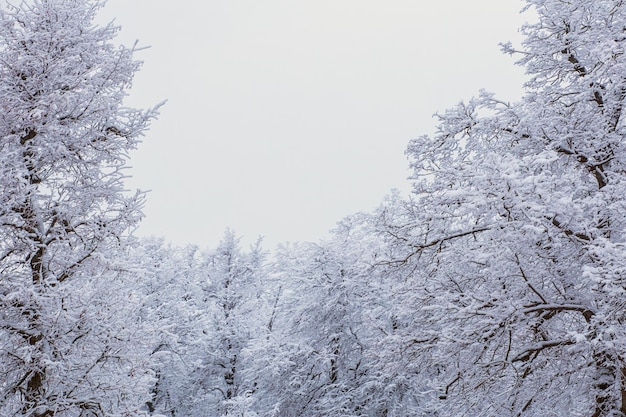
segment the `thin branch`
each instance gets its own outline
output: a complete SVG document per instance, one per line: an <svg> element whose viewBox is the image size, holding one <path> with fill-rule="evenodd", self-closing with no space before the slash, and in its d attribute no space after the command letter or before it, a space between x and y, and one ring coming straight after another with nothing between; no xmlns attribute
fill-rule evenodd
<svg viewBox="0 0 626 417"><path fill-rule="evenodd" d="M491 229L488 227L484 227L480 228L477 228L462 232L439 238L423 244L415 244L411 245L414 250L408 255L403 259L397 261L385 262L385 264L403 264L409 261L409 259L416 255L420 253L425 249L442 244L448 241L464 237L478 233L486 231Z"/></svg>
<svg viewBox="0 0 626 417"><path fill-rule="evenodd" d="M523 269L521 265L521 263L517 254L515 254L515 256L516 262L519 268L521 275L523 279L531 290L533 292L541 299L544 304L548 304L546 299L543 296L530 282Z"/></svg>
<svg viewBox="0 0 626 417"><path fill-rule="evenodd" d="M530 360L531 356L535 356L541 352L547 349L554 347L560 346L571 345L575 343L573 340L568 339L566 340L556 340L540 342L533 345L525 349L513 358L511 362L525 361Z"/></svg>

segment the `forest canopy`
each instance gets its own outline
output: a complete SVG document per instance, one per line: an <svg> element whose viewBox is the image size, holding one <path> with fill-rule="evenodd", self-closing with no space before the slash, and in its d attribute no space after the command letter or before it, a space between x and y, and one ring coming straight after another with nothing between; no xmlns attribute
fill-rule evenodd
<svg viewBox="0 0 626 417"><path fill-rule="evenodd" d="M116 26L94 24L101 2L72 0L35 0L2 9L0 31L0 415L21 417L374 416L576 416L605 417L626 415L625 309L626 273L626 152L624 142L626 4L616 0L526 0L539 20L522 28L525 39L520 47L504 44L504 52L517 56L529 77L522 99L511 104L486 91L439 114L437 133L408 142L413 193L407 198L392 192L375 211L358 213L339 221L328 240L283 245L270 254L258 243L244 250L236 233L228 230L217 248L174 247L159 238L137 239L131 233L142 217L143 192L129 193L124 186L129 151L136 147L159 109L128 109L123 103L139 65L133 49L115 45Z"/></svg>

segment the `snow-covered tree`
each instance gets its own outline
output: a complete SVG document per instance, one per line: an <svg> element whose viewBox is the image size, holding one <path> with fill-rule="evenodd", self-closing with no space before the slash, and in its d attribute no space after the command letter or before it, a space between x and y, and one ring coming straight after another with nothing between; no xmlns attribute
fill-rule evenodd
<svg viewBox="0 0 626 417"><path fill-rule="evenodd" d="M144 301L140 315L143 321L159 326L150 348L151 365L155 379L147 405L148 411L169 417L198 415L197 410L205 405L203 389L197 383L193 376L202 366L202 359L210 349L207 341L215 337L207 331L210 322L206 297L203 293L203 286L206 276L206 263L204 255L195 245L178 248L165 244L163 239L140 239L132 249L130 260L146 277L142 282L141 290Z"/></svg>
<svg viewBox="0 0 626 417"><path fill-rule="evenodd" d="M339 225L333 238L318 244L308 243L285 245L276 254L271 283L274 289L274 296L270 306L271 311L265 331L252 340L244 351L244 374L249 385L249 409L261 416L321 416L378 415L373 410L382 411L387 401L382 394L379 401L373 398L369 385L364 384L368 375L368 364L364 359L364 352L370 347L373 333L366 313L374 308L367 304L376 287L368 282L373 263L376 241L372 240L367 227L370 215L360 214L344 219Z"/></svg>
<svg viewBox="0 0 626 417"><path fill-rule="evenodd" d="M139 63L133 59L133 49L115 47L111 42L117 31L116 26L95 26L93 19L101 3L77 0L35 0L4 8L0 16L0 300L0 414L15 416L70 416L137 415L146 399L151 378L148 368L139 362L143 336L132 314L140 303L134 291L126 288L125 269L114 259L121 253L125 235L141 216L142 194L130 195L124 191L124 170L129 150L133 149L155 113L123 108L122 103Z"/></svg>
<svg viewBox="0 0 626 417"><path fill-rule="evenodd" d="M204 251L195 246L179 248L167 246L161 240L143 239L133 252L134 263L151 278L143 281L142 290L145 296L142 318L147 322L158 324L160 330L152 348L152 368L156 378L147 406L150 411L167 416L238 416L246 397L245 393L250 387L243 378L241 352L267 323L264 281L264 254L259 243L246 252L240 248L239 240L232 231L227 231L219 246L213 250Z"/></svg>
<svg viewBox="0 0 626 417"><path fill-rule="evenodd" d="M262 285L264 280L264 255L259 242L246 253L240 247L239 240L233 232L228 229L217 248L206 255L206 270L204 294L209 302L209 310L210 326L207 330L211 338L203 359L202 365L197 374L199 384L205 388L207 405L213 408L218 416L238 416L239 402L236 397L245 397L245 390L249 385L243 376L242 351L265 324L266 303L263 296L265 291Z"/></svg>
<svg viewBox="0 0 626 417"><path fill-rule="evenodd" d="M389 226L398 248L388 263L415 281L414 311L422 337L416 338L413 351L417 359L429 364L432 395L428 406L443 415L482 415L623 416L626 412L626 334L624 310L626 259L626 199L626 152L624 138L623 108L626 97L625 54L626 3L612 0L589 1L528 0L527 5L535 10L539 20L522 28L525 36L520 59L530 77L523 100L508 104L486 93L441 114L438 134L413 140L408 149L415 175L414 215ZM510 44L505 46L506 52L517 53Z"/></svg>

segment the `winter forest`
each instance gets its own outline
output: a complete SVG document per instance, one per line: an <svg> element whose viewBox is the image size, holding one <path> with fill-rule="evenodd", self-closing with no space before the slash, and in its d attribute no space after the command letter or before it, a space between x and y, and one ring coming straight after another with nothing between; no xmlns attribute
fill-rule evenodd
<svg viewBox="0 0 626 417"><path fill-rule="evenodd" d="M269 253L259 244L244 249L235 233L227 230L217 248L175 247L160 239L135 238L131 233L141 219L145 194L125 188L130 151L137 146L161 108L129 109L123 103L139 65L133 49L116 44L117 26L93 23L103 4L88 0L34 0L2 8L0 25L0 416L29 417L268 417L545 416L626 417L626 149L624 116L626 99L626 3L620 0L525 0L539 19L521 29L526 39L521 45L503 44L503 52L517 57L529 77L522 99L512 104L485 92L438 114L438 133L411 140L407 148L413 191L409 199L392 192L377 209L340 219L331 237L321 242L284 245Z"/></svg>

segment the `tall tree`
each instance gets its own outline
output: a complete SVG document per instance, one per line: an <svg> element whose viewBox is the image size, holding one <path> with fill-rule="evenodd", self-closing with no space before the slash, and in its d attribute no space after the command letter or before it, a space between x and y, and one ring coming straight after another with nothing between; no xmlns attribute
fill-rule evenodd
<svg viewBox="0 0 626 417"><path fill-rule="evenodd" d="M373 264L372 258L376 242L370 239L367 215L356 215L341 221L333 238L318 244L309 243L284 246L276 254L272 280L276 290L265 330L244 349L245 376L250 388L249 409L261 416L322 416L375 415L386 407L385 400L373 398L371 386L365 386L369 363L364 358L364 352L371 347L372 332L366 313L373 308L366 303L374 298L368 294L374 289L367 280Z"/></svg>
<svg viewBox="0 0 626 417"><path fill-rule="evenodd" d="M431 336L419 339L414 349L435 370L431 387L438 393L430 403L443 415L487 415L622 416L626 414L626 330L624 326L625 236L626 151L624 147L623 105L626 97L625 54L626 3L612 0L593 1L526 0L537 13L538 22L526 25L521 61L531 78L521 103L507 104L486 93L441 114L437 135L413 140L408 149L415 175L415 216L389 228L404 253L395 252L395 269L415 278L419 324ZM517 53L507 44L506 52Z"/></svg>
<svg viewBox="0 0 626 417"><path fill-rule="evenodd" d="M147 295L142 317L146 322L159 323L161 329L152 349L154 360L152 365L156 378L147 406L151 412L168 416L237 416L246 402L246 392L251 388L243 376L242 351L267 322L263 284L264 278L264 255L259 243L246 252L240 248L239 240L232 231L227 231L218 248L203 252L194 246L179 248L166 247L160 240L143 240L134 250L135 263L151 277L143 284L143 292Z"/></svg>
<svg viewBox="0 0 626 417"><path fill-rule="evenodd" d="M181 416L204 415L211 406L205 399L204 388L198 384L196 375L201 372L203 358L211 348L208 342L215 336L208 332L210 324L208 300L203 291L206 280L206 264L205 255L194 246L178 248L165 245L162 239L142 239L133 247L132 256L133 264L144 273L147 279L143 280L142 291L144 299L144 307L141 312L141 318L145 322L159 325L159 330L152 342L149 355L152 359L150 365L154 372L155 380L150 397L146 404L149 412L172 417Z"/></svg>
<svg viewBox="0 0 626 417"><path fill-rule="evenodd" d="M206 273L204 291L209 303L210 327L206 330L211 336L203 359L202 368L198 371L199 383L206 388L206 398L209 406L223 416L237 416L241 407L237 398L248 385L243 376L242 352L264 323L264 305L262 284L264 279L263 269L264 255L259 242L248 252L241 251L239 240L229 229L216 249L208 253L206 260Z"/></svg>
<svg viewBox="0 0 626 417"><path fill-rule="evenodd" d="M93 19L102 3L76 0L34 0L5 8L0 15L0 201L0 337L0 414L24 416L108 415L137 412L146 370L135 367L119 345L134 338L130 323L107 321L129 307L126 303L133 296L127 292L111 293L102 284L104 280L112 289L121 269L106 255L122 243L124 234L140 219L143 196L124 193L124 170L129 150L134 148L155 111L140 111L120 107L139 64L133 57L133 49L115 47L111 42L117 31L116 26L94 26ZM117 297L92 303L92 295Z"/></svg>

